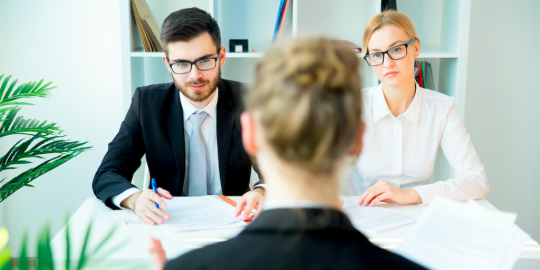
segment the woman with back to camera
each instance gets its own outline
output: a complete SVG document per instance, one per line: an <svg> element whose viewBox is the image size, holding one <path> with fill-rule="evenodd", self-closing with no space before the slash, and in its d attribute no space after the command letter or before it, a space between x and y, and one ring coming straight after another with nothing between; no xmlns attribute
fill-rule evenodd
<svg viewBox="0 0 540 270"><path fill-rule="evenodd" d="M489 187L483 166L471 142L453 98L431 90L421 88L415 81L414 68L414 59L420 55L420 40L410 19L402 13L390 10L381 13L371 18L364 31L363 44L366 51L365 59L380 81L380 85L362 90L364 119L366 124L366 131L364 135L364 149L352 171L349 180L346 184L345 195L362 195L358 204L374 206L378 201L401 204L420 203L429 203L436 196L441 196L456 200L479 199L486 197ZM454 173L454 178L432 184L426 184L433 171L436 155L440 146Z"/></svg>
<svg viewBox="0 0 540 270"><path fill-rule="evenodd" d="M359 59L352 51L337 42L322 38L311 38L273 47L257 66L255 83L246 96L246 110L241 117L243 143L247 152L256 158L266 183L266 199L259 217L234 239L190 252L168 262L158 240L152 239L151 251L157 270L165 265L165 269L424 269L400 256L375 246L351 225L350 221L340 210L339 194L340 190L339 175L344 166L359 155L362 148L363 125L361 120L362 108L360 88Z"/></svg>

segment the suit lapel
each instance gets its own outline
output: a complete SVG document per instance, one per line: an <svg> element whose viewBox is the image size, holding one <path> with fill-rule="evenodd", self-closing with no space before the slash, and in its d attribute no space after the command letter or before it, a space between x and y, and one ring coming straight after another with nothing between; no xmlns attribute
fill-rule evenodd
<svg viewBox="0 0 540 270"><path fill-rule="evenodd" d="M177 190L177 196L181 195L184 182L185 173L186 169L186 154L185 147L184 130L183 111L180 100L179 94L179 90L173 85L173 93L169 108L169 114L167 118L167 126L172 148L174 153L175 160L180 180L173 183L173 190Z"/></svg>
<svg viewBox="0 0 540 270"><path fill-rule="evenodd" d="M232 102L230 98L230 92L221 79L218 85L219 91L218 101L216 111L217 122L216 125L217 139L218 153L219 169L221 186L223 194L226 194L225 185L226 174L229 155L235 121L235 115L232 111Z"/></svg>

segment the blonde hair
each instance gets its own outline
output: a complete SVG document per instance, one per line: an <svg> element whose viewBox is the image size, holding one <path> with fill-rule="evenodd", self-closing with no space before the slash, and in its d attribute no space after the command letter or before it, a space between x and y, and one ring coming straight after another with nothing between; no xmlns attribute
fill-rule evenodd
<svg viewBox="0 0 540 270"><path fill-rule="evenodd" d="M392 25L396 26L401 29L412 39L419 40L416 30L411 20L407 16L402 13L398 12L394 10L387 10L372 17L368 22L365 28L363 36L363 45L365 49L367 55L369 52L368 43L371 36L373 32L387 25Z"/></svg>
<svg viewBox="0 0 540 270"><path fill-rule="evenodd" d="M350 151L361 124L361 92L359 69L359 58L352 51L336 41L321 37L297 40L284 44L274 46L258 64L255 73L255 83L246 97L246 106L248 111L255 115L261 125L263 136L278 156L285 161L296 164L312 173L330 173L335 167L337 161Z"/></svg>

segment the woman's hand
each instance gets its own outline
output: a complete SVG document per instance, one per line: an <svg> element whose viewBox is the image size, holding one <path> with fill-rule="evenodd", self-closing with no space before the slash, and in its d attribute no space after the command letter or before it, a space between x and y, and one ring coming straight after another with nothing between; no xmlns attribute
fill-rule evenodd
<svg viewBox="0 0 540 270"><path fill-rule="evenodd" d="M362 195L359 200L358 204L365 206L374 206L376 203L381 202L402 204L423 203L418 193L413 189L404 189L398 188L394 186L383 181L378 181L376 184L366 190Z"/></svg>
<svg viewBox="0 0 540 270"><path fill-rule="evenodd" d="M244 194L239 200L236 207L235 212L235 216L237 217L243 212L242 218L246 221L251 213L252 209L258 210L260 204L265 200L264 196L265 192L264 188L258 187ZM253 218L254 220L261 211L257 211Z"/></svg>
<svg viewBox="0 0 540 270"><path fill-rule="evenodd" d="M154 265L155 269L158 270L162 270L167 262L167 258L166 257L165 252L162 247L160 240L151 237L150 240L151 240L149 252L150 252Z"/></svg>

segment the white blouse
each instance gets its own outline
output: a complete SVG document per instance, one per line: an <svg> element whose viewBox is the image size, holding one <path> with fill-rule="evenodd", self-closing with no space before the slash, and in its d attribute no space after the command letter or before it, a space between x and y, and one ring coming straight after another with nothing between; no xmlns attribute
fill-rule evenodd
<svg viewBox="0 0 540 270"><path fill-rule="evenodd" d="M416 84L416 92L413 100L407 111L397 117L390 112L383 93L381 85L362 90L364 119L366 126L366 130L363 137L363 149L359 159L353 167L350 175L344 186L344 195L352 195L359 196L369 187L381 180L400 188L405 189L414 188L418 193L425 204L430 203L436 195L460 201L471 199L484 198L489 190L489 184L486 178L484 168L471 142L453 98L437 92L421 88ZM433 171L435 160L439 145L453 170L454 178L429 184L426 183Z"/></svg>

